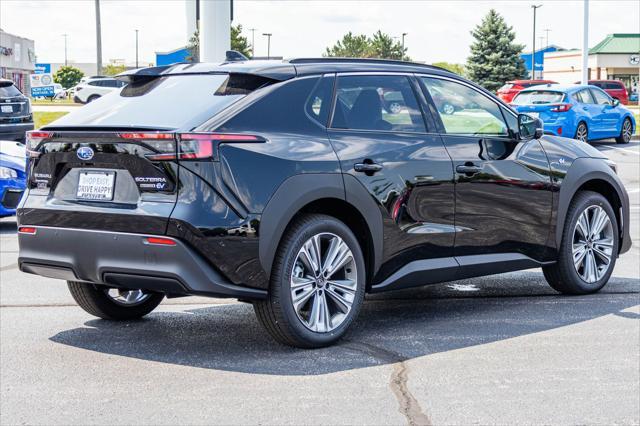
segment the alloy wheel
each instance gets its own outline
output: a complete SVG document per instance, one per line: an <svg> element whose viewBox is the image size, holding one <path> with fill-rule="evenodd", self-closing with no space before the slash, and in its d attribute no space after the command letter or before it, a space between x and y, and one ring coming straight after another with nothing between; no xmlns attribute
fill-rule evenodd
<svg viewBox="0 0 640 426"><path fill-rule="evenodd" d="M629 119L625 119L624 124L623 122L622 136L625 143L630 141L632 136L632 125L630 120Z"/></svg>
<svg viewBox="0 0 640 426"><path fill-rule="evenodd" d="M141 304L149 298L150 294L138 289L134 290L130 290L111 288L105 289L106 295L115 303L124 306L133 306Z"/></svg>
<svg viewBox="0 0 640 426"><path fill-rule="evenodd" d="M587 142L588 138L588 131L587 127L583 124L580 124L576 132L576 137L574 138L583 142Z"/></svg>
<svg viewBox="0 0 640 426"><path fill-rule="evenodd" d="M291 274L290 280L291 298L296 315L303 325L310 330L319 333L326 333L336 329L345 321L351 311L355 299L357 288L357 269L353 254L351 250L343 239L333 233L321 233L313 236L304 243L297 254Z"/></svg>
<svg viewBox="0 0 640 426"><path fill-rule="evenodd" d="M446 103L443 107L443 112L448 115L452 115L455 111L455 107L453 105Z"/></svg>
<svg viewBox="0 0 640 426"><path fill-rule="evenodd" d="M398 114L400 113L402 109L402 105L400 103L396 102L392 102L389 108L391 113L394 114Z"/></svg>
<svg viewBox="0 0 640 426"><path fill-rule="evenodd" d="M572 252L575 270L584 282L593 283L598 281L606 274L610 267L612 260L614 243L613 226L609 217L603 208L599 206L589 206L580 214L574 228Z"/></svg>

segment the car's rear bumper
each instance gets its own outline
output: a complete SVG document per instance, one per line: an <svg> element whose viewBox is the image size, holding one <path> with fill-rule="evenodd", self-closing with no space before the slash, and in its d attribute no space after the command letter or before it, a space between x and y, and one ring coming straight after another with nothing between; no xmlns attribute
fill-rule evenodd
<svg viewBox="0 0 640 426"><path fill-rule="evenodd" d="M26 132L34 129L34 122L29 122L27 123L0 123L0 139L5 140L23 140Z"/></svg>
<svg viewBox="0 0 640 426"><path fill-rule="evenodd" d="M193 250L180 240L171 238L175 245L156 245L147 243L147 235L37 226L35 234L19 233L19 267L21 271L58 279L88 282L122 288L135 288L177 295L202 295L216 297L228 297L246 300L256 300L265 298L267 293L263 290L234 285L213 268Z"/></svg>

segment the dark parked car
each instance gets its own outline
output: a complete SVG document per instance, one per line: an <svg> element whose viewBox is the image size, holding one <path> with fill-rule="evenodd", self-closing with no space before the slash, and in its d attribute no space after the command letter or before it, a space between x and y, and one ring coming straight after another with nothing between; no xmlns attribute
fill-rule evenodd
<svg viewBox="0 0 640 426"><path fill-rule="evenodd" d="M26 131L33 130L34 126L30 102L28 97L21 93L12 80L0 79L0 140L11 140L24 141Z"/></svg>
<svg viewBox="0 0 640 426"><path fill-rule="evenodd" d="M276 340L299 347L316 347L331 344L341 337L357 317L365 294L541 266L550 285L564 294L595 293L608 282L618 256L630 249L628 197L612 163L588 144L542 134L542 122L512 110L486 90L450 72L420 64L370 60L300 59L285 61L177 65L128 72L119 77L129 84L29 135L30 162L29 191L18 208L19 266L22 271L67 280L72 296L88 313L109 320L135 319L149 313L166 297L197 295L235 298L253 304L259 320ZM467 100L452 114L441 113L432 100L433 91ZM395 113L386 111L381 93L401 93L403 107Z"/></svg>

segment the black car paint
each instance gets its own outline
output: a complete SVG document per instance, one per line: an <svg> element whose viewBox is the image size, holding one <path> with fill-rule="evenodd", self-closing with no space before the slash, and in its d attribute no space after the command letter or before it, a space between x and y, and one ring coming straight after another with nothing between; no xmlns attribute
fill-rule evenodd
<svg viewBox="0 0 640 426"><path fill-rule="evenodd" d="M175 205L156 199L148 202L142 199L136 206L59 200L44 188L39 196L36 184L18 210L19 224L170 235L188 244L235 285L266 289L271 265L278 241L296 212L317 200L338 200L351 205L367 224L368 234L361 238L372 242L370 290L377 291L534 266L554 261L557 248L558 209L579 187L561 187L574 160L594 155L563 138L548 137L527 141L497 138L476 138L470 145L467 137L448 136L439 131L433 101L418 91L427 132L413 134L332 129L303 113L308 96L321 81L334 81L334 73L348 72L411 73L442 75L456 80L451 73L415 65L339 63L331 64L296 64L254 71L281 81L243 99L202 126L177 131L251 132L266 138L266 144L219 144L220 160L153 164L174 181L174 191L153 196L175 197ZM60 162L73 166L77 160L71 159L78 145L63 144L60 152L51 152L31 160L32 169L53 175ZM81 167L131 168L132 153L115 153L122 145L104 145L115 151L107 161ZM456 166L472 161L481 163L482 173L468 176L455 172ZM370 174L354 171L354 163L367 162L382 164L382 171ZM204 65L177 67L164 72L206 72ZM625 191L611 170L602 172L613 176L608 181L620 194ZM627 228L622 249L630 245ZM628 222L628 201L623 221ZM475 85L475 89L492 96Z"/></svg>

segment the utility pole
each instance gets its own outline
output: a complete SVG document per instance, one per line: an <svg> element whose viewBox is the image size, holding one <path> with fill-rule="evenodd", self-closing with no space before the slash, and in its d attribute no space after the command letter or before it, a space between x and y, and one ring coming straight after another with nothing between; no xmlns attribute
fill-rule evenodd
<svg viewBox="0 0 640 426"><path fill-rule="evenodd" d="M138 61L138 34L139 30L137 29L135 29L135 64L136 68L139 68Z"/></svg>
<svg viewBox="0 0 640 426"><path fill-rule="evenodd" d="M263 33L263 36L266 36L268 41L267 58L268 59L270 59L270 42L272 34L273 33Z"/></svg>
<svg viewBox="0 0 640 426"><path fill-rule="evenodd" d="M68 34L62 34L63 38L64 36L64 63L66 67L68 65L67 56L67 38Z"/></svg>
<svg viewBox="0 0 640 426"><path fill-rule="evenodd" d="M533 44L531 57L532 59L532 79L535 80L535 55L536 33L536 13L537 9L542 7L542 5L530 5L533 10Z"/></svg>
<svg viewBox="0 0 640 426"><path fill-rule="evenodd" d="M401 59L404 60L405 54L405 37L409 34L407 33L402 33L402 55Z"/></svg>
<svg viewBox="0 0 640 426"><path fill-rule="evenodd" d="M252 34L252 58L255 57L255 33L256 29L255 28L251 28L250 30Z"/></svg>
<svg viewBox="0 0 640 426"><path fill-rule="evenodd" d="M552 30L548 29L544 29L546 36L546 48L550 47L549 46L549 32Z"/></svg>
<svg viewBox="0 0 640 426"><path fill-rule="evenodd" d="M96 61L97 67L97 73L99 76L102 72L102 55L101 34L101 30L100 7L100 0L95 0L96 22L96 43L97 63Z"/></svg>
<svg viewBox="0 0 640 426"><path fill-rule="evenodd" d="M589 0L584 0L583 15L583 35L582 58L582 74L581 83L585 86L588 82L589 77L588 60L589 51L588 44L589 17Z"/></svg>

